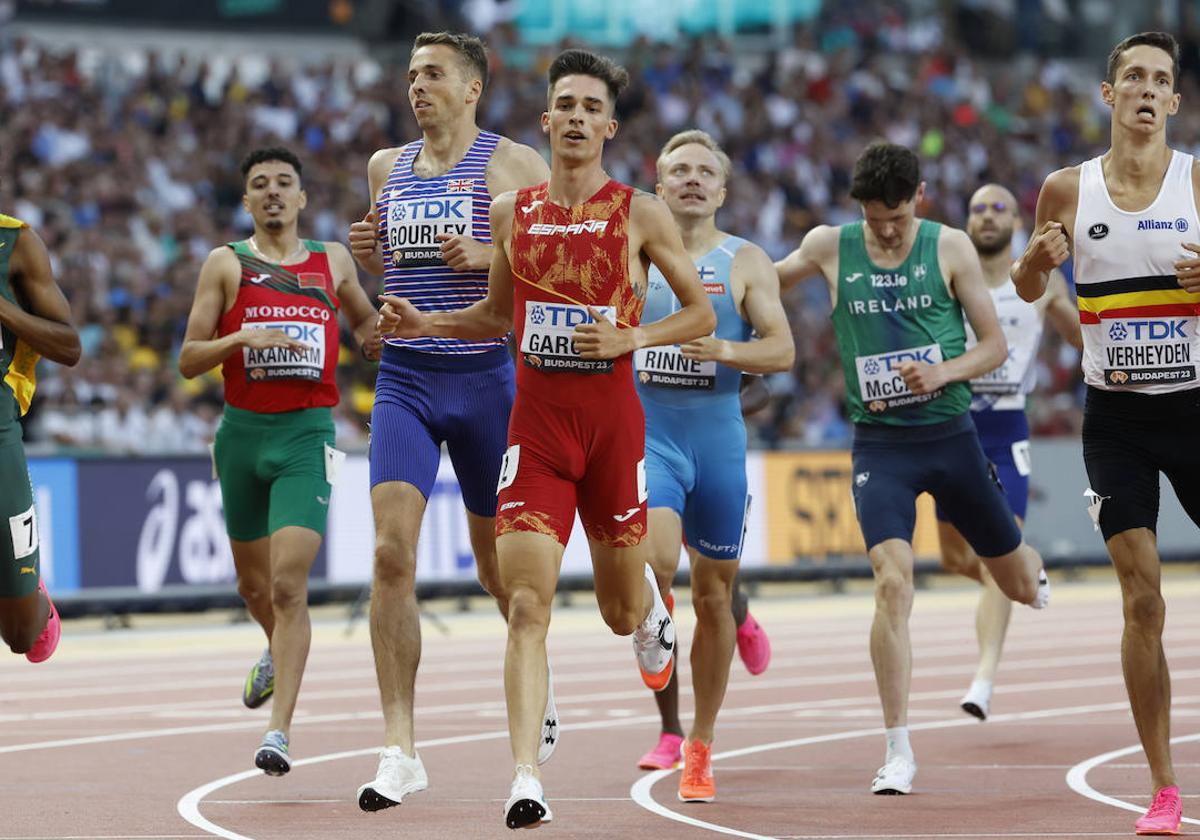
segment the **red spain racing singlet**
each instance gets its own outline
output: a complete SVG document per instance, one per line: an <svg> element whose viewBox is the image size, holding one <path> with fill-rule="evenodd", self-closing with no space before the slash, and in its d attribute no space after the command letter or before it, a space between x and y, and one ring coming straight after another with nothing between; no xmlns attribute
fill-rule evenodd
<svg viewBox="0 0 1200 840"><path fill-rule="evenodd" d="M633 188L611 179L585 203L567 209L549 201L547 183L517 192L511 239L511 265L514 278L514 328L520 356L516 377L517 392L563 404L588 401L610 391L606 386L633 388L631 353L612 360L582 359L572 341L576 326L593 321L586 308L591 306L621 328L638 326L645 297L632 286L629 271L628 229Z"/></svg>
<svg viewBox="0 0 1200 840"><path fill-rule="evenodd" d="M226 402L233 407L261 413L274 413L336 405L340 397L334 375L339 351L338 301L326 251L322 242L302 240L310 253L302 263L285 266L261 260L244 241L229 243L242 265L240 285L233 307L220 318L217 335L224 336L245 329L278 329L306 346L302 352L273 348L262 349L244 348L230 355L222 365Z"/></svg>

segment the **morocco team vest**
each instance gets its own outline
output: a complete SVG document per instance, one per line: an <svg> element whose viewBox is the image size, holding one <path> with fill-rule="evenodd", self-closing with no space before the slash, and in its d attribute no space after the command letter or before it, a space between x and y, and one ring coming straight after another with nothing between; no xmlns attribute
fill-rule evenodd
<svg viewBox="0 0 1200 840"><path fill-rule="evenodd" d="M323 243L311 240L302 240L309 253L303 262L286 266L268 262L256 256L245 241L229 243L241 265L240 286L233 307L221 317L217 334L223 336L245 329L279 330L304 345L300 352L278 348L257 349L246 347L232 353L222 365L226 402L231 406L265 414L336 405L339 398L335 375L339 346L338 307L333 277Z"/></svg>

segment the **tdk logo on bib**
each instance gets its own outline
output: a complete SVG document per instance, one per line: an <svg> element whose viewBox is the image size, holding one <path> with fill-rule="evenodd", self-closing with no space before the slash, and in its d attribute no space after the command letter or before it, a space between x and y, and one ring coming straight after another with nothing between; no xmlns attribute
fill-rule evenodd
<svg viewBox="0 0 1200 840"><path fill-rule="evenodd" d="M405 197L394 194L388 204L386 229L388 246L394 265L425 265L442 263L440 236L470 236L472 227L473 197L456 192L417 197Z"/></svg>
<svg viewBox="0 0 1200 840"><path fill-rule="evenodd" d="M585 306L527 300L521 346L521 354L525 365L543 372L605 373L613 371L613 360L583 359L574 343L575 328L595 322ZM616 324L616 309L611 306L592 307L611 323Z"/></svg>
<svg viewBox="0 0 1200 840"><path fill-rule="evenodd" d="M934 365L943 361L943 354L940 345L932 344L868 356L857 357L855 361L859 382L860 396L865 407L873 415L896 408L929 401L941 395L941 389L931 393L917 395L912 393L898 370L906 361Z"/></svg>
<svg viewBox="0 0 1200 840"><path fill-rule="evenodd" d="M1177 339L1186 341L1188 337L1184 328L1187 321L1181 320L1159 321L1139 321L1126 320L1114 322L1109 328L1109 338L1114 341L1126 341L1131 338L1135 341L1164 341Z"/></svg>

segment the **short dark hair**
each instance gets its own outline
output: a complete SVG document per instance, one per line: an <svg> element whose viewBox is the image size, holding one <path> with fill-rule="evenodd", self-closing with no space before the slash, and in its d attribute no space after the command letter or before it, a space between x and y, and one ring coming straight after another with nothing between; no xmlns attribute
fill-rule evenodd
<svg viewBox="0 0 1200 840"><path fill-rule="evenodd" d="M560 53L552 62L548 71L548 98L552 95L555 84L562 78L571 75L580 75L589 76L600 80L606 84L610 98L610 104L614 104L629 82L628 72L609 58L581 49L567 49Z"/></svg>
<svg viewBox="0 0 1200 840"><path fill-rule="evenodd" d="M1114 84L1116 80L1116 73L1124 52L1136 46L1145 45L1160 49L1168 54L1172 61L1172 74L1173 90L1177 88L1180 74L1180 50L1177 40L1170 34L1165 32L1149 31L1129 36L1116 45L1110 54L1108 59L1105 79L1110 84Z"/></svg>
<svg viewBox="0 0 1200 840"><path fill-rule="evenodd" d="M860 202L881 201L888 207L893 209L902 203L912 199L920 183L919 161L916 155L906 147L886 142L878 142L869 146L854 164L850 196Z"/></svg>
<svg viewBox="0 0 1200 840"><path fill-rule="evenodd" d="M420 33L413 42L413 53L422 46L437 45L448 46L458 53L461 65L471 74L479 78L484 88L487 86L489 74L489 64L486 46L482 40L477 37L463 33L452 33L447 31Z"/></svg>
<svg viewBox="0 0 1200 840"><path fill-rule="evenodd" d="M298 177L302 176L302 166L298 157L289 149L282 147L265 147L253 150L243 158L240 166L243 182L247 178L251 169L258 164L270 161L278 161L291 165L295 171Z"/></svg>

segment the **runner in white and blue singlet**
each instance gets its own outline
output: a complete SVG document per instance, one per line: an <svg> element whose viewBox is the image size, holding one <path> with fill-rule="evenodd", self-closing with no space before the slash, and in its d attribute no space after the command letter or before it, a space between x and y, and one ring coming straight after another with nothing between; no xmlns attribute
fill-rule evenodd
<svg viewBox="0 0 1200 840"><path fill-rule="evenodd" d="M1011 239L1019 219L1015 197L1001 185L989 184L978 189L970 200L966 231L976 249L1008 346L1008 358L1000 367L970 382L973 395L970 411L985 455L993 465L1019 526L1026 517L1031 467L1028 423L1024 404L1036 381L1035 360L1046 319L1064 339L1079 349L1083 346L1076 305L1062 274L1054 271L1046 295L1033 304L1023 301L1008 276L1013 261ZM940 506L937 511L942 564L946 569L972 578L983 584L975 622L980 657L976 675L960 703L963 710L983 720L987 718L995 678L1011 612L1011 601L1003 594L957 528L947 520ZM967 324L968 347L975 343L974 333Z"/></svg>
<svg viewBox="0 0 1200 840"><path fill-rule="evenodd" d="M769 660L769 644L761 628L741 603L741 622L735 621L734 594L747 510L746 437L739 392L742 371L757 374L789 370L794 362L794 344L779 296L778 278L770 258L757 246L717 229L714 217L724 201L731 162L709 134L695 130L678 133L667 142L658 158L658 194L666 201L715 310L718 324L713 335L679 346L647 347L635 353L636 381L646 418L646 476L650 551L660 589L666 598L679 563L681 538L685 538L690 557L692 598L697 618L691 656L696 713L687 740L682 740L675 676L657 698L663 727L657 746L640 759L639 767L669 767L683 758L678 797L684 801L710 801L716 796L710 761L716 718L723 698L735 643L753 674L762 671ZM650 268L643 322L660 321L681 307L659 270Z"/></svg>
<svg viewBox="0 0 1200 840"><path fill-rule="evenodd" d="M372 417L370 475L375 531L375 552L370 626L385 724L385 743L375 779L359 788L359 807L371 811L398 805L405 795L427 788L426 773L414 749L413 688L421 648L418 612L414 591L416 550L423 513L436 478L442 444L446 446L460 484L480 582L507 615L507 603L500 589L494 538L497 484L514 392L514 373L504 339L458 340L434 339L388 340L383 348ZM409 99L423 135L419 141L375 152L367 167L373 209L350 229L351 249L362 268L385 279L385 292L405 297L425 312L459 310L485 298L492 255L488 210L493 196L546 181L550 171L536 151L476 127L476 107L488 79L486 47L475 37L442 32L421 34L415 41L408 72Z"/></svg>

